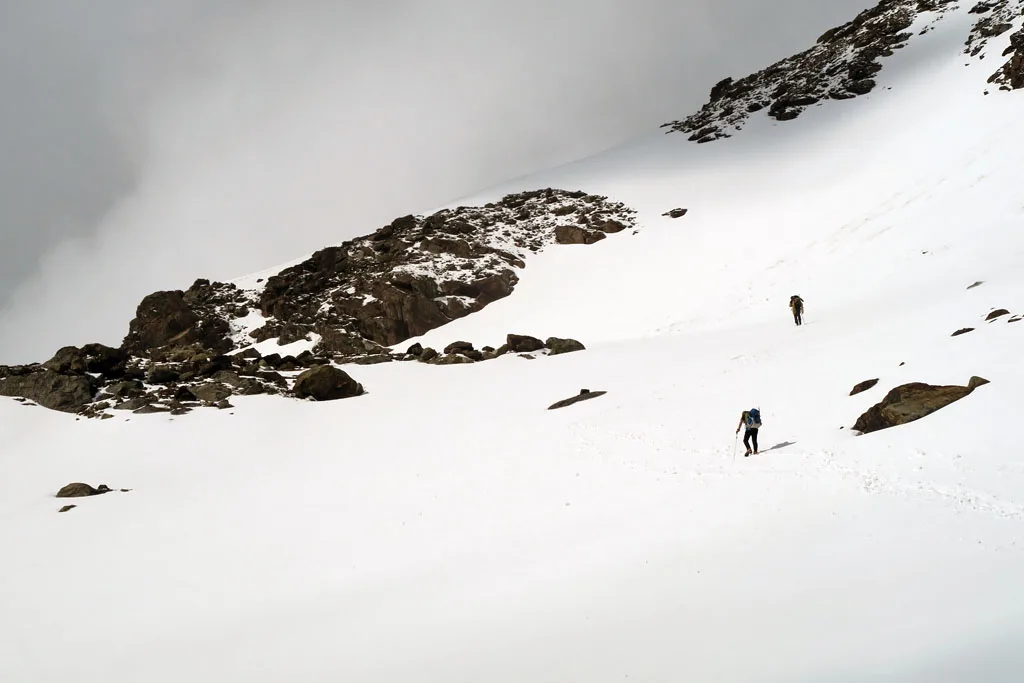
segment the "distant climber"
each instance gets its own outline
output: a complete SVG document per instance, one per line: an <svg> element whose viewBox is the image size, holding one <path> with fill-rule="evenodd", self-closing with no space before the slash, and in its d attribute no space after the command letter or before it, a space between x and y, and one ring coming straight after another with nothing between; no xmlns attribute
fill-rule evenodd
<svg viewBox="0 0 1024 683"><path fill-rule="evenodd" d="M796 325L802 325L802 315L804 307L804 303L801 297L797 295L793 295L790 299L789 305L792 311L794 319Z"/></svg>
<svg viewBox="0 0 1024 683"><path fill-rule="evenodd" d="M746 449L745 457L758 453L758 430L761 426L759 408L753 408L748 411L743 411L741 415L741 419L736 431L737 435L741 428L745 427L743 442ZM753 450L750 449L752 444Z"/></svg>

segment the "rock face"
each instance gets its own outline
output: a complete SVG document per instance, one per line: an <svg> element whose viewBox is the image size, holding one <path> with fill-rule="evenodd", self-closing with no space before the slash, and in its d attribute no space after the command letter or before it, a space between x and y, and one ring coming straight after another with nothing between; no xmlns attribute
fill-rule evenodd
<svg viewBox="0 0 1024 683"><path fill-rule="evenodd" d="M972 377L967 386L935 386L922 383L906 384L895 388L888 393L881 402L872 407L858 418L853 428L864 434L911 422L926 416L970 394L977 387L988 383L988 380L978 377Z"/></svg>
<svg viewBox="0 0 1024 683"><path fill-rule="evenodd" d="M751 115L763 111L778 122L796 119L806 108L828 100L845 100L870 93L876 86L875 76L884 68L882 62L914 36L910 29L919 18L929 22L921 33L926 32L949 11L959 6L955 0L881 0L875 6L860 13L852 21L825 32L811 48L738 80L724 78L711 89L709 100L700 111L684 119L663 124L671 131L689 134L689 140L704 143L728 137L741 129ZM986 45L1010 31L1022 8L1021 0L994 0L978 3L972 11L982 16L971 29L967 37L965 52L971 57L983 59ZM1006 90L1024 87L1024 28L1009 37L1009 46L1002 54L1010 59L988 80Z"/></svg>
<svg viewBox="0 0 1024 683"><path fill-rule="evenodd" d="M849 395L853 396L866 391L874 387L880 380L876 378L861 382L854 386Z"/></svg>
<svg viewBox="0 0 1024 683"><path fill-rule="evenodd" d="M579 394L570 398L559 401L548 407L548 410L558 409L573 405L582 401L589 400L606 394L606 391L591 391L587 389L581 389Z"/></svg>
<svg viewBox="0 0 1024 683"><path fill-rule="evenodd" d="M256 303L264 317L317 333L318 327L341 331L383 346L391 346L474 312L511 293L518 282L517 269L524 267L526 255L563 240L557 236L584 234L582 244L610 230L635 225L634 211L607 198L578 192L548 189L505 196L498 202L479 207L447 209L426 217L408 216L396 220L371 235L319 251L308 260L269 278Z"/></svg>
<svg viewBox="0 0 1024 683"><path fill-rule="evenodd" d="M98 495L112 491L108 486L102 484L95 488L90 485L78 482L66 485L59 490L55 497L61 498L82 497Z"/></svg>
<svg viewBox="0 0 1024 683"><path fill-rule="evenodd" d="M317 401L329 401L357 396L363 394L363 387L344 371L329 365L322 365L304 372L296 379L293 391L297 398L311 398Z"/></svg>

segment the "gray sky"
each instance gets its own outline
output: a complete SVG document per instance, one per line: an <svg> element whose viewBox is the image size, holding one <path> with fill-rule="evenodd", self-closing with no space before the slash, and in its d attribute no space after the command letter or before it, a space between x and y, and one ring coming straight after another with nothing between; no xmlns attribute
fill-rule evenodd
<svg viewBox="0 0 1024 683"><path fill-rule="evenodd" d="M118 345L139 299L154 289L185 288L198 276L227 280L375 229L397 215L425 210L492 184L588 154L651 130L702 105L712 84L726 75L740 76L806 47L825 29L849 19L872 0L481 0L92 0L88 3L13 0L0 4L0 364L44 359L59 346L97 341Z"/></svg>

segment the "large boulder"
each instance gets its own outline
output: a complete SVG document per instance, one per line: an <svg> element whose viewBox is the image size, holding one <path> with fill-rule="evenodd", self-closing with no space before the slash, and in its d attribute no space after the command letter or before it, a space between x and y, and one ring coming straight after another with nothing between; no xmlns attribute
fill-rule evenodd
<svg viewBox="0 0 1024 683"><path fill-rule="evenodd" d="M546 340L545 345L549 350L549 355L556 355L585 350L585 346L578 341L573 339L551 337Z"/></svg>
<svg viewBox="0 0 1024 683"><path fill-rule="evenodd" d="M311 398L318 401L325 401L334 400L357 396L363 394L363 387L344 371L330 365L320 365L301 373L295 381L293 389L294 394L298 399Z"/></svg>
<svg viewBox="0 0 1024 683"><path fill-rule="evenodd" d="M908 423L922 418L970 394L977 387L988 383L988 380L976 376L971 378L967 386L938 386L921 383L912 383L899 386L890 391L881 402L873 406L858 418L853 428L864 434Z"/></svg>
<svg viewBox="0 0 1024 683"><path fill-rule="evenodd" d="M44 407L64 412L76 412L87 404L91 402L96 392L95 380L88 375L75 375L63 374L36 366L33 371L22 374L6 373L0 370L0 396L24 397L32 400Z"/></svg>
<svg viewBox="0 0 1024 683"><path fill-rule="evenodd" d="M219 382L211 382L189 387L189 391L197 399L207 403L214 404L226 399L232 395L232 391L230 387Z"/></svg>
<svg viewBox="0 0 1024 683"><path fill-rule="evenodd" d="M595 230L589 230L578 226L566 225L558 225L555 230L555 241L559 244L584 244L589 245L605 239L607 235L603 232Z"/></svg>
<svg viewBox="0 0 1024 683"><path fill-rule="evenodd" d="M528 353L538 351L544 348L544 342L537 338L526 335L508 334L506 340L507 351L515 353Z"/></svg>
<svg viewBox="0 0 1024 683"><path fill-rule="evenodd" d="M98 495L112 491L108 486L102 484L95 488L85 483L77 482L66 485L59 490L56 496L60 498L83 497Z"/></svg>
<svg viewBox="0 0 1024 683"><path fill-rule="evenodd" d="M42 364L44 368L62 374L82 374L86 372L88 367L85 355L80 348L72 346L67 346L58 350L51 359Z"/></svg>

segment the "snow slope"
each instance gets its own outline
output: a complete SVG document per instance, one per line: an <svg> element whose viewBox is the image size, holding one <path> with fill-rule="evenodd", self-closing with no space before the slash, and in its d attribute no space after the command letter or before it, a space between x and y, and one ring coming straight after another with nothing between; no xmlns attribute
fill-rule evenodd
<svg viewBox="0 0 1024 683"><path fill-rule="evenodd" d="M0 568L0 679L7 681L486 681L490 683L533 681L1018 681L1024 662L1024 461L1017 446L1024 324L981 321L993 307L1024 313L1024 203L1019 192L1021 95L976 95L990 65L965 66L959 51L968 16L960 12L891 58L871 95L815 108L790 125L756 119L734 138L700 146L660 133L595 158L515 182L462 204L548 184L605 193L638 209L642 230L586 247L554 247L531 259L514 294L421 339L435 347L457 339L496 344L509 332L578 337L587 352L527 360L516 356L450 368L402 362L349 368L370 393L360 398L324 404L240 396L233 411L202 411L177 419L151 414L98 422L0 401ZM855 418L893 386L910 381L965 384L972 374L992 380L968 397L916 423L862 437L849 432ZM762 408L761 456L737 459L733 432L741 409ZM53 491L71 480L133 490L75 501L79 507L61 515ZM608 395L556 412L545 407L586 387ZM793 292L807 300L807 325L794 327L785 303ZM881 383L867 393L848 398L853 383L876 376ZM691 209L682 220L659 216L677 205Z"/></svg>

